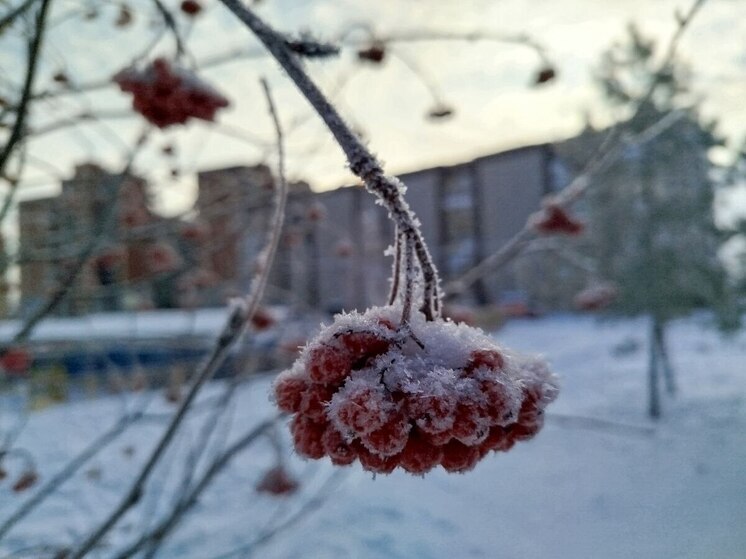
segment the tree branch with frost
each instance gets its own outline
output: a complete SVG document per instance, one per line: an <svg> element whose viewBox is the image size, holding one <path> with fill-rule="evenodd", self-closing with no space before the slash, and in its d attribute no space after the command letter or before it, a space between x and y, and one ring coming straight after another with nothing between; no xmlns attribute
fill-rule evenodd
<svg viewBox="0 0 746 559"><path fill-rule="evenodd" d="M237 456L267 432L284 414L280 414L264 421L240 437L217 456L197 481L173 509L150 531L142 536L135 542L115 555L113 559L125 559L131 557L146 547L165 538L196 503L198 498L211 484L220 472ZM78 557L78 555L71 555L71 557Z"/></svg>
<svg viewBox="0 0 746 559"><path fill-rule="evenodd" d="M284 150L281 130L275 109L270 97L270 112L278 131L279 167L279 183L276 193L274 214L267 244L259 257L258 271L246 296L231 302L229 315L211 353L205 361L170 423L153 450L143 467L120 503L86 539L70 554L70 559L80 559L93 549L124 515L129 510L139 502L145 489L146 484L156 466L162 458L186 416L192 403L201 389L214 375L227 356L229 351L241 337L258 307L264 292L280 238L287 199L287 188L284 165ZM269 93L265 82L265 92Z"/></svg>
<svg viewBox="0 0 746 559"><path fill-rule="evenodd" d="M26 118L29 110L33 92L33 88L37 73L39 60L41 53L48 11L51 0L42 0L36 16L33 36L28 46L28 56L25 77L20 99L15 110L16 118L7 141L0 152L0 177L5 176L5 169L16 147L24 138Z"/></svg>
<svg viewBox="0 0 746 559"><path fill-rule="evenodd" d="M223 4L251 30L288 74L297 87L323 120L345 154L351 171L361 179L369 191L377 196L408 243L412 245L421 269L424 285L424 298L422 310L430 321L440 315L440 297L438 272L420 231L419 222L403 197L403 186L397 179L386 176L379 162L347 125L339 113L310 78L298 59L288 47L283 37L238 0L221 0Z"/></svg>
<svg viewBox="0 0 746 559"><path fill-rule="evenodd" d="M599 148L576 177L556 195L550 198L551 205L562 208L568 208L584 195L591 185L591 179L619 159L627 147L648 143L667 130L684 116L684 111L678 110L670 112L658 121L637 134L624 137L623 124L634 120L652 98L676 55L681 39L707 0L694 0L688 11L682 14L677 12L675 17L677 26L671 38L653 79L637 103L634 113L623 122L619 122L612 127ZM530 216L523 228L498 249L460 277L448 283L445 290L449 297L462 293L471 285L485 275L505 265L518 255L536 236L533 224L543 211Z"/></svg>
<svg viewBox="0 0 746 559"><path fill-rule="evenodd" d="M79 276L89 258L109 235L116 222L115 218L118 207L119 191L129 176L135 161L136 157L147 141L147 132L141 136L136 145L129 154L127 163L112 187L107 204L107 211L99 220L97 230L92 233L88 242L77 258L67 270L65 275L53 293L42 306L31 315L14 335L10 343L4 348L0 349L0 357L13 345L23 342L30 336L38 324L61 304Z"/></svg>

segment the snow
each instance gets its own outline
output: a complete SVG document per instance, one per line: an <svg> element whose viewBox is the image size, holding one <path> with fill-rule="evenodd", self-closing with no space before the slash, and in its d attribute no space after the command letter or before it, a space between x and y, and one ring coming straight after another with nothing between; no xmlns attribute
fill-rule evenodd
<svg viewBox="0 0 746 559"><path fill-rule="evenodd" d="M401 472L375 477L353 464L320 507L261 547L228 556L223 554L253 541L270 522L280 522L314 495L335 469L326 461L304 462L292 456L285 465L303 484L296 496L280 498L257 494L253 487L274 464L273 444L265 439L240 456L202 497L196 509L163 549L160 557L209 559L214 557L424 559L458 558L521 559L629 559L744 559L746 548L746 334L723 340L698 317L675 323L670 332L671 355L679 374L680 395L664 400L664 416L656 425L645 419L645 321L600 322L588 317L558 316L537 320L513 321L495 335L499 343L525 353L542 353L561 377L562 391L548 410L546 426L535 439L481 461L473 471L458 475L436 470L421 478ZM118 502L118 498L163 426L150 422L137 426L94 459L57 494L22 523L0 545L0 555L36 542L71 544ZM113 423L123 408L141 405L144 398L153 397L150 411L170 410L160 393L64 405L33 414L18 443L37 458L42 479L50 477L64 461ZM141 527L150 525L167 509L170 497L181 476L178 458L198 436L198 424L190 422L157 472L140 509L128 515L107 543L113 547L132 541ZM226 418L231 440L271 412L269 377L242 387ZM0 522L26 497L10 494L7 481L0 483ZM92 467L101 468L101 480L90 480L83 474ZM604 420L627 428L587 422L578 416ZM214 382L204 397L219 393L222 385ZM135 455L127 458L122 449L134 445ZM99 555L110 556L111 547Z"/></svg>

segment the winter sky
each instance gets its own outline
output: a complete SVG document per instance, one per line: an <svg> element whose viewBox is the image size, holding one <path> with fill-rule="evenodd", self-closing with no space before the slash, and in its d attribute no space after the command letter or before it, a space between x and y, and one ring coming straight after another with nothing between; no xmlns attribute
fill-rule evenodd
<svg viewBox="0 0 746 559"><path fill-rule="evenodd" d="M591 75L601 52L616 40L623 39L628 21L635 21L643 31L665 45L675 28L674 11L687 11L692 0L315 0L262 0L257 10L282 31L311 30L321 37L333 38L352 26L365 23L383 35L419 31L526 33L542 44L559 72L556 82L537 89L529 86L540 64L536 55L526 47L490 42L422 42L396 45L382 66L358 65L352 48L333 61L309 63L310 71L327 92L333 92L338 107L393 173L468 160L476 156L523 145L560 139L574 135L588 118L597 126L609 121ZM195 170L274 159L273 133L257 78L265 75L272 86L286 128L297 118L308 117L288 135L288 165L292 178L305 178L320 190L352 182L340 152L315 116L270 59L242 60L207 69L200 74L232 99L232 107L223 114L218 127L195 125L155 135L154 148L140 159L139 169L157 185L159 207L175 212L193 201ZM703 112L721 122L721 130L736 144L746 132L746 0L708 0L680 44L681 57L692 66L694 93L704 99ZM112 27L118 9L111 3L93 23L71 18L50 34L42 84L59 68L65 68L73 80L84 82L109 77L144 47L148 31L146 14L153 14L150 1L136 0L134 25L123 30ZM45 161L30 166L28 197L39 196L79 163L93 158L116 168L122 164L124 152L115 135L129 142L140 131L141 121L119 118L104 126L95 124L46 135L30 145L30 153ZM192 52L198 62L235 48L257 47L252 37L215 0L206 1L207 9L188 36ZM111 88L76 101L69 97L35 111L35 123L55 121L61 108L95 107L109 111L126 109L129 99ZM440 98L456 110L452 118L434 123L424 117L434 102L423 81L413 74L410 65L416 65L438 89ZM169 142L176 144L180 179L170 179L171 163L165 163L157 148ZM74 6L70 0L57 0L57 16ZM173 43L164 39L158 48L165 54L173 51ZM0 60L22 59L7 48ZM248 136L264 145L245 141Z"/></svg>

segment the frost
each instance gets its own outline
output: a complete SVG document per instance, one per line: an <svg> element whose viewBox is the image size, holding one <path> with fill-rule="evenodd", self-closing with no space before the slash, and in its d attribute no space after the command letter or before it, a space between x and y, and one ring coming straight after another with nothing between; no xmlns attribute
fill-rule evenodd
<svg viewBox="0 0 746 559"><path fill-rule="evenodd" d="M518 441L532 438L543 426L543 409L558 396L557 380L543 359L518 355L498 345L480 329L444 320L426 321L422 314L414 312L407 327L400 328L401 307L373 307L365 313L340 314L305 347L291 369L279 375L274 384L275 400L282 410L295 414L291 428L297 453L316 460L327 455L336 465L347 465L357 460L369 471L386 474L398 467L415 474L422 474L439 465L451 472L467 471L491 451L507 451Z"/></svg>

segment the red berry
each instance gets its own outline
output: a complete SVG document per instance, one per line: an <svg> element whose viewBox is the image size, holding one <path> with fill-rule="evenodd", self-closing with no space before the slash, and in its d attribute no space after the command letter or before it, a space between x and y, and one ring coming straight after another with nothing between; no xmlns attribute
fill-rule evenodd
<svg viewBox="0 0 746 559"><path fill-rule="evenodd" d="M499 425L504 426L516 421L519 410L519 391L510 389L509 385L504 383L497 379L487 379L480 382L481 390L486 399L485 410L493 425Z"/></svg>
<svg viewBox="0 0 746 559"><path fill-rule="evenodd" d="M275 319L272 313L266 309L262 307L256 309L251 319L252 326L257 330L264 330L274 325Z"/></svg>
<svg viewBox="0 0 746 559"><path fill-rule="evenodd" d="M342 382L350 372L352 364L350 356L347 352L337 347L326 345L321 345L311 349L307 367L309 376L314 382L321 383L331 383L336 384Z"/></svg>
<svg viewBox="0 0 746 559"><path fill-rule="evenodd" d="M367 384L348 381L344 388L333 396L331 408L329 413L331 418L340 430L349 432L357 436L363 435L382 428L395 408L392 400L386 397L385 392L381 389L377 389Z"/></svg>
<svg viewBox="0 0 746 559"><path fill-rule="evenodd" d="M31 365L31 358L28 352L20 348L9 348L4 352L0 358L0 367L9 375L23 375L27 372Z"/></svg>
<svg viewBox="0 0 746 559"><path fill-rule="evenodd" d="M340 432L331 425L326 430L322 438L322 442L324 450L331 460L334 465L345 466L351 464L355 461L357 454L350 444L344 438Z"/></svg>
<svg viewBox="0 0 746 559"><path fill-rule="evenodd" d="M327 417L326 412L327 406L331 400L334 393L334 388L326 385L316 384L311 384L302 395L300 409L300 414L315 421L326 421Z"/></svg>
<svg viewBox="0 0 746 559"><path fill-rule="evenodd" d="M452 436L450 433L453 427L457 400L451 396L444 394L422 394L416 393L408 396L406 403L407 412L409 416L423 432L432 435L437 435L449 432L448 439Z"/></svg>
<svg viewBox="0 0 746 559"><path fill-rule="evenodd" d="M183 13L190 16L194 16L198 14L202 11L202 6L195 0L184 0L181 4L180 8Z"/></svg>
<svg viewBox="0 0 746 559"><path fill-rule="evenodd" d="M12 487L12 490L17 493L23 492L30 488L36 484L39 478L37 473L33 470L29 470L22 473L20 477L16 480Z"/></svg>
<svg viewBox="0 0 746 559"><path fill-rule="evenodd" d="M410 425L402 413L395 413L381 428L361 436L361 441L366 448L372 452L386 457L395 455L402 451L407 443Z"/></svg>
<svg viewBox="0 0 746 559"><path fill-rule="evenodd" d="M280 464L268 470L260 480L256 486L256 491L277 496L281 496L291 494L296 492L299 486L299 482L292 477Z"/></svg>
<svg viewBox="0 0 746 559"><path fill-rule="evenodd" d="M313 459L321 459L325 454L322 438L327 427L328 423L314 421L302 415L297 415L293 420L291 424L291 431L293 435L294 443L296 451L302 456Z"/></svg>
<svg viewBox="0 0 746 559"><path fill-rule="evenodd" d="M464 472L473 469L480 458L480 453L478 447L469 446L465 445L458 441L454 440L442 447L443 457L442 455L441 464L446 471L451 472Z"/></svg>
<svg viewBox="0 0 746 559"><path fill-rule="evenodd" d="M454 419L454 423L452 433L454 438L467 445L475 445L481 443L489 435L490 423L489 418L487 417L485 409L473 402L463 402L458 404Z"/></svg>
<svg viewBox="0 0 746 559"><path fill-rule="evenodd" d="M534 82L535 85L539 85L544 84L551 81L555 79L556 75L556 71L553 67L549 66L545 66L539 70L535 77Z"/></svg>
<svg viewBox="0 0 746 559"><path fill-rule="evenodd" d="M421 437L416 432L412 432L404 449L397 457L400 466L407 471L414 474L424 474L436 466L441 462L443 455L442 448L438 446L434 446Z"/></svg>
<svg viewBox="0 0 746 559"><path fill-rule="evenodd" d="M387 352L390 346L390 342L371 332L351 332L340 335L338 339L341 344L348 352L354 362L372 358Z"/></svg>
<svg viewBox="0 0 746 559"><path fill-rule="evenodd" d="M354 443L353 446L355 449L362 467L366 470L378 474L389 474L398 466L396 457L383 457L377 454L371 452L359 443Z"/></svg>
<svg viewBox="0 0 746 559"><path fill-rule="evenodd" d="M511 435L511 430L500 426L496 426L491 429L488 437L479 446L481 454L486 454L491 451L506 451L513 447L516 441Z"/></svg>
<svg viewBox="0 0 746 559"><path fill-rule="evenodd" d="M578 235L584 231L584 224L570 216L566 210L559 206L555 205L549 205L544 209L543 213L534 223L534 227L539 233L546 234L557 234Z"/></svg>
<svg viewBox="0 0 746 559"><path fill-rule="evenodd" d="M385 58L386 53L385 46L382 42L377 41L365 48L358 50L357 55L359 60L376 64L380 64Z"/></svg>
<svg viewBox="0 0 746 559"><path fill-rule="evenodd" d="M283 411L290 413L295 413L300 411L303 395L308 387L307 381L299 375L287 374L280 374L274 384L274 392L277 405Z"/></svg>

